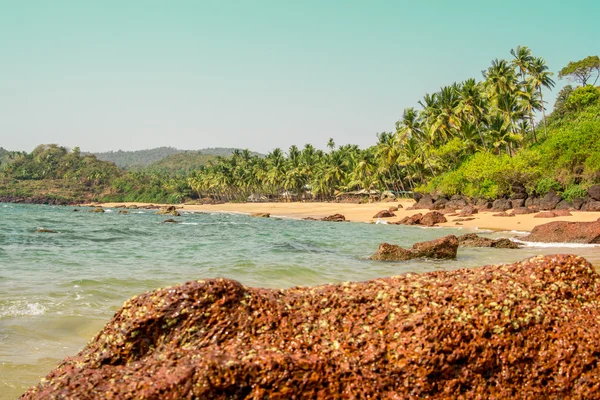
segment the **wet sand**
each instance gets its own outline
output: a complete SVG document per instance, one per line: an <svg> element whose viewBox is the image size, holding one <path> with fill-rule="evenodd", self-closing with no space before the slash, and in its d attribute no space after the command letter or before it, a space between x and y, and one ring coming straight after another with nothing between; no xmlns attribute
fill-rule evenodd
<svg viewBox="0 0 600 400"><path fill-rule="evenodd" d="M314 202L266 203L230 203L210 205L189 205L181 204L176 206L186 211L203 212L251 213L270 213L272 217L284 217L301 219L307 217L320 218L338 213L343 214L348 221L370 223L395 222L405 217L420 213L426 214L430 210L406 210L414 204L413 200L404 199L392 202L380 202L364 204ZM554 221L573 221L586 222L598 220L600 216L600 212L589 212L571 211L572 216L549 218L534 218L535 214L519 215L511 217L500 217L492 216L497 212L484 211L469 217L475 219L468 221L460 221L458 226L456 220L462 217L445 215L448 221L437 226L473 228L502 231L531 231L535 226ZM381 210L386 210L399 204L403 207L394 212L395 217L378 219L372 217ZM148 203L101 203L105 207L111 207L134 204L141 206L148 205Z"/></svg>

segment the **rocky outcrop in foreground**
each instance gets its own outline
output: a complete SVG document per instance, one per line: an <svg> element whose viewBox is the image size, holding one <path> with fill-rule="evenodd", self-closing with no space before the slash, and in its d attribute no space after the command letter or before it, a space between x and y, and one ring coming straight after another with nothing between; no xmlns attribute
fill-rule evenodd
<svg viewBox="0 0 600 400"><path fill-rule="evenodd" d="M516 264L407 275L364 282L282 290L253 289L225 279L198 281L145 293L126 302L108 324L76 357L66 359L37 386L30 389L23 398L103 398L136 399L210 398L229 399L260 398L282 399L295 398L499 398L600 398L600 277L583 258L564 255L532 258Z"/></svg>
<svg viewBox="0 0 600 400"><path fill-rule="evenodd" d="M519 238L519 239L530 242L563 243L573 243L596 244L600 244L600 218L596 221L590 222L574 222L556 221L536 226L529 235Z"/></svg>
<svg viewBox="0 0 600 400"><path fill-rule="evenodd" d="M419 258L442 259L455 259L457 254L458 244L458 240L456 236L452 235L447 236L435 240L415 243L412 248L406 249L396 245L385 243L380 244L379 248L370 258L371 260L384 261L404 261Z"/></svg>

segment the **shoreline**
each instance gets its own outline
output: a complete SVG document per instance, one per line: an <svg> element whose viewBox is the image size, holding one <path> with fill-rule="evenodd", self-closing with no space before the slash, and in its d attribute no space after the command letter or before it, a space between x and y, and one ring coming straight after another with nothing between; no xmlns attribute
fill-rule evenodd
<svg viewBox="0 0 600 400"><path fill-rule="evenodd" d="M190 205L182 204L175 205L178 209L188 212L237 213L243 214L262 213L269 213L273 217L281 217L298 219L309 218L321 218L338 213L344 215L348 222L377 223L395 222L407 216L411 216L418 213L427 213L431 210L406 210L416 203L411 199L402 199L393 202L378 202L363 204L345 203L309 202L225 203L221 204ZM486 211L481 211L471 216L474 220L460 221L460 225L456 225L456 220L461 217L445 215L448 222L435 224L439 227L445 227L500 231L530 232L534 227L554 221L585 222L597 221L600 217L600 212L578 211L571 211L571 216L548 218L534 218L535 213L505 217L493 217L498 212ZM151 203L129 202L122 203L86 203L81 206L100 206L109 208L132 205L147 206ZM400 204L404 208L394 211L395 217L378 219L372 217L378 212ZM157 206L169 206L165 204L153 204Z"/></svg>

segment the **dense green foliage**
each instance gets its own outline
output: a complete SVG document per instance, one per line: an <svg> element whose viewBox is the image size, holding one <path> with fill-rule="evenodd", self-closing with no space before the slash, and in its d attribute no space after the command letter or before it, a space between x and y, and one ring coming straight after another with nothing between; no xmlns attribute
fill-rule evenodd
<svg viewBox="0 0 600 400"><path fill-rule="evenodd" d="M250 199L306 199L329 200L337 193L361 189L398 192L419 191L493 199L525 191L531 195L543 195L554 189L569 201L582 196L590 185L600 183L600 88L590 85L574 88L566 85L557 95L554 112L546 118L542 88L553 88L554 82L543 59L532 55L530 49L520 46L511 51L512 61L494 59L480 82L473 79L443 87L436 93L425 95L419 103L420 109L406 108L394 131L380 133L376 144L364 150L352 145L337 146L331 137L326 144L327 152L308 144L301 148L292 145L286 153L278 148L263 156L246 150L218 149L198 152L182 151L166 147L138 152L109 152L121 166L130 166L128 171L119 170L115 164L54 145L39 146L30 154L0 151L0 160L9 160L2 165L0 194L43 192L50 193L59 185L70 195L109 201L175 202L209 197L214 200L243 201ZM146 163L145 167L130 167ZM535 115L542 118L535 123ZM48 182L46 191L42 182Z"/></svg>
<svg viewBox="0 0 600 400"><path fill-rule="evenodd" d="M585 87L592 78L594 82L589 82L592 86L596 84L600 75L600 57L596 56L589 56L584 59L570 63L559 71L559 77L561 78L566 77L580 84Z"/></svg>

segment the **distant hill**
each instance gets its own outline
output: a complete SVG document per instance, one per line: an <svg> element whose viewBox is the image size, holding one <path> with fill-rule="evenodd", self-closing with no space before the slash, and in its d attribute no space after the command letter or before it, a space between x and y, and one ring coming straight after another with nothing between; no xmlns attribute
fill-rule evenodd
<svg viewBox="0 0 600 400"><path fill-rule="evenodd" d="M188 153L194 154L197 159L198 154L228 157L237 149L231 148L220 148L222 147L199 149L201 150L182 150L171 147L161 147L153 149L130 151L121 151L123 150L97 153L92 153L100 160L113 162L120 168L128 169L132 168L139 169L150 165L175 154ZM253 151L252 155L262 155Z"/></svg>
<svg viewBox="0 0 600 400"><path fill-rule="evenodd" d="M206 154L201 151L188 151L180 153L172 154L160 160L143 167L134 166L130 167L130 170L157 174L174 175L185 175L197 169L201 166L206 165L211 160L215 159L218 155Z"/></svg>

